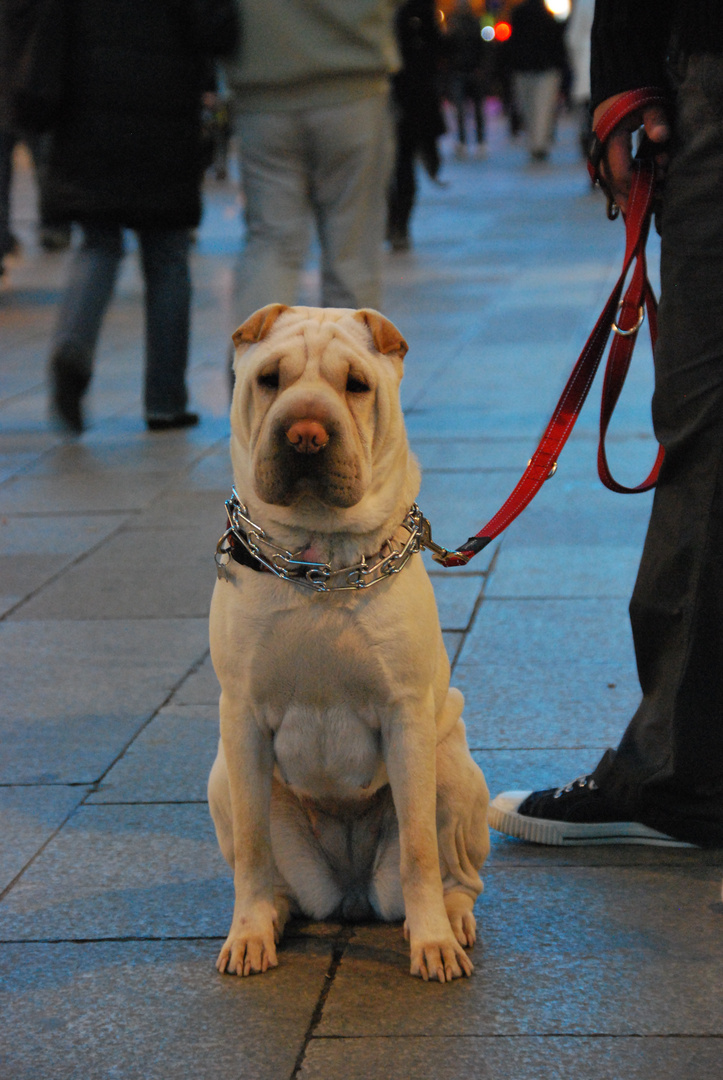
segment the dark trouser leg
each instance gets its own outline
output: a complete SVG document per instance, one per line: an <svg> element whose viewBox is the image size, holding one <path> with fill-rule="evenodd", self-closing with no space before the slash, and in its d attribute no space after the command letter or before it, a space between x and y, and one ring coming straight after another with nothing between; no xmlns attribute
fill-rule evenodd
<svg viewBox="0 0 723 1080"><path fill-rule="evenodd" d="M12 237L10 225L10 207L12 180L12 160L14 147L17 139L13 133L7 130L0 130L0 265L4 256L9 253L12 248Z"/></svg>
<svg viewBox="0 0 723 1080"><path fill-rule="evenodd" d="M83 241L72 258L68 282L61 306L54 338L54 351L60 347L69 346L75 348L85 357L89 372L104 314L112 296L119 264L123 254L122 234L119 226L85 224L83 228Z"/></svg>
<svg viewBox="0 0 723 1080"><path fill-rule="evenodd" d="M481 144L485 142L486 132L484 108L484 98L481 84L477 76L471 75L468 79L466 87L467 96L472 103L474 115L476 136L477 143Z"/></svg>
<svg viewBox="0 0 723 1080"><path fill-rule="evenodd" d="M666 451L630 611L643 699L616 752L607 752L594 776L638 820L687 841L723 846L723 128L720 118L723 94L723 57L702 57L691 60L679 96L672 161L666 185L662 232L662 297L653 410L656 433Z"/></svg>
<svg viewBox="0 0 723 1080"><path fill-rule="evenodd" d="M139 230L142 261L146 290L146 342L145 411L148 416L170 416L183 413L187 403L185 376L189 347L191 286L188 261L189 239L188 230L155 228Z"/></svg>
<svg viewBox="0 0 723 1080"><path fill-rule="evenodd" d="M66 430L78 434L84 429L82 399L91 377L95 349L103 318L112 294L119 264L123 253L122 235L119 225L88 225L83 226L83 241L71 261L69 279L61 305L50 358L51 412Z"/></svg>
<svg viewBox="0 0 723 1080"><path fill-rule="evenodd" d="M397 124L396 135L396 148L395 165L390 188L388 230L389 237L392 241L407 236L408 226L416 194L415 166L416 148L414 131L409 123L402 120Z"/></svg>
<svg viewBox="0 0 723 1080"><path fill-rule="evenodd" d="M450 78L450 97L457 116L457 141L460 146L464 146L466 142L466 105L464 91L463 76L460 74L453 74Z"/></svg>

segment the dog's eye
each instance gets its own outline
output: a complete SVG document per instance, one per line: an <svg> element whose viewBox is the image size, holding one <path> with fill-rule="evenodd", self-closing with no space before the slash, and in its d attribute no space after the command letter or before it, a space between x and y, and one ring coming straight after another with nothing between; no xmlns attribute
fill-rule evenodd
<svg viewBox="0 0 723 1080"><path fill-rule="evenodd" d="M259 374L257 378L257 384L262 387L268 389L278 389L279 383L279 376L278 371Z"/></svg>
<svg viewBox="0 0 723 1080"><path fill-rule="evenodd" d="M347 377L346 391L350 393L359 394L368 392L370 388L363 380L349 373Z"/></svg>

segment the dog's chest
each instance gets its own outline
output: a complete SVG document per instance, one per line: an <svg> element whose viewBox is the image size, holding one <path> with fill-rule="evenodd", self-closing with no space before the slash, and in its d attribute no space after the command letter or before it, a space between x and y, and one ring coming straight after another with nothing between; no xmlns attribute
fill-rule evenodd
<svg viewBox="0 0 723 1080"><path fill-rule="evenodd" d="M343 705L318 710L307 705L291 705L280 720L274 735L274 752L281 778L299 793L318 798L351 799L370 794L386 782L387 777L381 754L379 733L363 717Z"/></svg>

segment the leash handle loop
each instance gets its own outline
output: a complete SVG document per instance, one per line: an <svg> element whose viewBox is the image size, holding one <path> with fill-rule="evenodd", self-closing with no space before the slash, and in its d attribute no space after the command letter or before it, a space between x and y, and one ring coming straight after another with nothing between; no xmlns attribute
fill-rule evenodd
<svg viewBox="0 0 723 1080"><path fill-rule="evenodd" d="M605 436L628 371L640 323L640 311L646 311L652 346L657 339L657 303L647 276L645 249L652 213L655 179L654 163L646 157L635 160L627 212L625 216L626 242L622 271L576 363L537 448L516 486L500 509L474 537L470 537L458 550L444 553L435 551L433 558L447 568L463 566L507 527L527 506L554 472L561 452L575 424L592 384L613 327L617 328L606 367L601 404L598 473L603 484L613 491L624 493L645 492L655 485L664 454L661 446L651 472L641 484L631 488L618 483L611 475L605 451ZM601 147L614 129L629 114L651 104L665 104L662 90L648 87L625 94L603 115L596 128L596 137ZM598 182L597 170L602 151L590 175ZM625 283L634 263L634 268L627 289Z"/></svg>

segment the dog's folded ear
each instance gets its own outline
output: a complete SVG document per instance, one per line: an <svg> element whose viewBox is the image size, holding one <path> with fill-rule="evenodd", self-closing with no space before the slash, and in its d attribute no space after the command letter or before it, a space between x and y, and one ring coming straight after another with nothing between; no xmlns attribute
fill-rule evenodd
<svg viewBox="0 0 723 1080"><path fill-rule="evenodd" d="M266 337L281 314L290 309L286 304L274 303L265 306L254 313L240 326L232 333L232 341L237 347L243 344L252 344L258 342Z"/></svg>
<svg viewBox="0 0 723 1080"><path fill-rule="evenodd" d="M378 352L386 355L390 354L395 355L402 361L408 350L408 344L400 332L392 322L376 310L365 308L355 312L353 317L367 326L371 334L374 347Z"/></svg>

